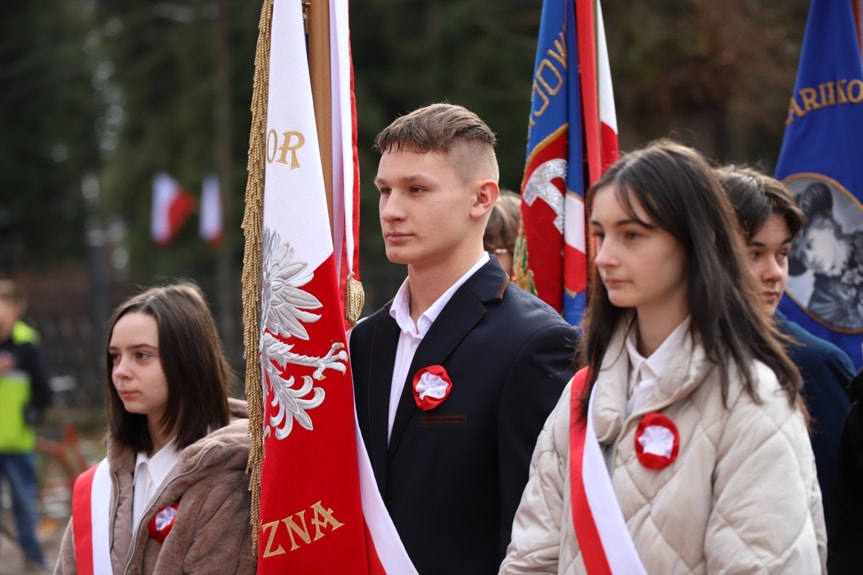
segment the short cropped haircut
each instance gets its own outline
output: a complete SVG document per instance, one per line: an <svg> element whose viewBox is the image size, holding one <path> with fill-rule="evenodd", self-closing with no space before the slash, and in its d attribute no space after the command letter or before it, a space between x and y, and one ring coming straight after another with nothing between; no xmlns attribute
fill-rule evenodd
<svg viewBox="0 0 863 575"><path fill-rule="evenodd" d="M114 328L119 319L130 313L141 313L153 317L157 324L159 357L168 384L168 403L160 425L166 430L177 430L177 449L186 447L229 421L227 390L232 371L223 350L214 319L202 292L193 282L184 281L169 285L151 288L128 299L115 309L109 322L105 349L106 381L106 406L111 436L138 452L150 452L154 446L147 428L146 415L127 413L112 381L112 360L108 348Z"/></svg>
<svg viewBox="0 0 863 575"><path fill-rule="evenodd" d="M785 222L793 239L805 225L807 220L805 214L798 206L793 196L783 183L752 168L729 165L718 169L719 179L735 211L739 225L747 242L754 237L773 214L779 215Z"/></svg>
<svg viewBox="0 0 863 575"><path fill-rule="evenodd" d="M413 111L396 119L376 136L374 146L381 154L402 151L417 153L432 153L449 154L458 148L459 154L454 155L455 164L463 175L470 174L470 170L485 163L496 181L499 176L498 166L494 150L496 136L487 124L473 112L461 106L445 103L436 103ZM473 153L462 153L468 151Z"/></svg>

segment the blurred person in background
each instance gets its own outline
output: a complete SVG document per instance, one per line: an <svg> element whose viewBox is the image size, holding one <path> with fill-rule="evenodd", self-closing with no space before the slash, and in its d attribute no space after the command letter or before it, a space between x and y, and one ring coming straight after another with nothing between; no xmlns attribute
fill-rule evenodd
<svg viewBox="0 0 863 575"><path fill-rule="evenodd" d="M35 466L35 428L52 399L48 373L37 332L20 319L26 308L26 298L15 281L0 278L0 480L9 486L18 540L25 557L24 570L29 573L45 572L50 570L36 536L38 483Z"/></svg>
<svg viewBox="0 0 863 575"><path fill-rule="evenodd" d="M521 215L520 209L521 203L521 197L516 193L507 189L501 189L498 198L492 208L487 222L483 239L484 249L494 255L508 276L512 279L513 269L513 259Z"/></svg>
<svg viewBox="0 0 863 575"><path fill-rule="evenodd" d="M109 425L106 460L84 474L76 481L72 517L64 535L55 573L66 574L81 572L162 574L199 573L253 574L256 570L256 555L252 552L249 481L245 473L249 451L248 420L245 402L227 397L231 373L211 311L199 287L188 281L149 289L124 301L114 312L109 322L105 352L106 372L106 406ZM94 565L79 565L89 559Z"/></svg>
<svg viewBox="0 0 863 575"><path fill-rule="evenodd" d="M831 493L836 471L837 453L844 420L850 406L847 386L855 371L853 363L849 356L834 344L813 335L797 324L787 319L778 309L789 275L789 257L794 239L806 224L806 216L798 206L789 190L780 182L751 168L728 166L719 170L720 180L734 208L746 245L749 265L759 283L759 293L765 307L775 318L777 326L782 333L793 339L787 347L788 354L801 372L803 383L802 393L810 415L810 434L825 511L829 519Z"/></svg>

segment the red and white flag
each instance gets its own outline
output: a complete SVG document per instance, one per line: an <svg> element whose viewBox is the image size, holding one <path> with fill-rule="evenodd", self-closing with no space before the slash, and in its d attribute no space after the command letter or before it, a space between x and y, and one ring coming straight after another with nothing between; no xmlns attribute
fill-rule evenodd
<svg viewBox="0 0 863 575"><path fill-rule="evenodd" d="M261 270L260 353L264 407L264 452L261 474L258 574L305 573L416 574L381 499L356 422L338 268L356 263L346 246L334 253L313 105L301 3L275 1L272 16L266 138ZM341 244L354 228L348 197L353 197L353 152L346 152L344 124L352 124L349 113L334 125L336 147L342 150L339 170L345 176L335 181L334 214L343 213ZM334 73L349 71L334 62L347 61L347 0L332 0L330 13L331 38L342 39L332 51ZM345 91L333 91L335 100Z"/></svg>
<svg viewBox="0 0 863 575"><path fill-rule="evenodd" d="M202 191L199 215L199 232L201 236L210 246L215 247L219 245L223 238L223 214L221 194L218 177L212 173L204 177L202 184Z"/></svg>
<svg viewBox="0 0 863 575"><path fill-rule="evenodd" d="M160 172L153 177L153 193L151 223L151 235L154 241L161 246L166 246L170 244L195 207L195 198L187 191L173 178L166 173Z"/></svg>
<svg viewBox="0 0 863 575"><path fill-rule="evenodd" d="M522 185L522 229L516 245L514 266L517 283L559 310L570 324L578 325L586 304L588 275L584 201L585 192L618 157L617 125L601 8L598 0L544 0L535 63L526 163Z"/></svg>

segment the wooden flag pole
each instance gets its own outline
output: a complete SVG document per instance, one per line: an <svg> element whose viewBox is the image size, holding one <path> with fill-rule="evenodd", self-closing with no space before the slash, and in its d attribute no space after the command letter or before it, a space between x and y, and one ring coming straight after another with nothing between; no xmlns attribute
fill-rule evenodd
<svg viewBox="0 0 863 575"><path fill-rule="evenodd" d="M332 234L333 218L333 187L332 120L331 70L330 57L330 27L329 0L305 0L303 5L307 10L307 23L310 73L313 102L324 180L329 218Z"/></svg>

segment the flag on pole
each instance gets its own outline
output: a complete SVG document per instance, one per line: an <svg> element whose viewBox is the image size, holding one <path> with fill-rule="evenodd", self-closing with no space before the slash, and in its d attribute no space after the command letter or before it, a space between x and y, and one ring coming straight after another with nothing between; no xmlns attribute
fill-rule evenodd
<svg viewBox="0 0 863 575"><path fill-rule="evenodd" d="M515 253L515 276L518 283L560 311L569 323L578 324L586 302L587 266L584 192L618 157L617 126L602 15L599 0L545 0L543 4L533 82L526 163L522 185L522 225Z"/></svg>
<svg viewBox="0 0 863 575"><path fill-rule="evenodd" d="M209 174L203 179L202 186L202 191L199 217L199 232L201 236L210 246L217 247L221 242L223 238L223 213L221 196L218 177L214 174Z"/></svg>
<svg viewBox="0 0 863 575"><path fill-rule="evenodd" d="M258 546L258 574L304 573L401 574L416 573L383 504L356 423L351 376L337 270L347 248L334 252L314 111L301 2L275 2L272 7L268 94L266 110L261 246L259 347L263 406L263 457L261 465ZM332 64L333 73L349 70L349 59L339 55L347 48L347 0L330 0L331 37L337 37L331 56L348 65ZM351 172L351 190L356 171L342 167L333 169L345 174L336 187L349 188L347 172ZM348 133L340 122L332 124L338 143ZM353 163L353 154L342 145L335 155ZM334 194L334 206L353 196L351 191ZM344 205L339 209L348 220L354 208ZM355 226L344 224L342 236ZM350 116L340 118L351 125Z"/></svg>
<svg viewBox="0 0 863 575"><path fill-rule="evenodd" d="M832 342L844 350L859 368L863 363L863 202L863 163L859 160L863 145L863 70L858 32L855 22L856 0L812 0L795 85L790 101L784 137L775 174L794 194L808 221L793 244L789 256L789 282L779 308L787 317L817 336Z"/></svg>
<svg viewBox="0 0 863 575"><path fill-rule="evenodd" d="M173 178L164 172L158 172L153 179L153 190L151 220L151 237L159 245L164 247L170 244L195 207L195 198L187 191Z"/></svg>

